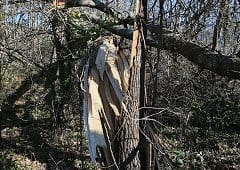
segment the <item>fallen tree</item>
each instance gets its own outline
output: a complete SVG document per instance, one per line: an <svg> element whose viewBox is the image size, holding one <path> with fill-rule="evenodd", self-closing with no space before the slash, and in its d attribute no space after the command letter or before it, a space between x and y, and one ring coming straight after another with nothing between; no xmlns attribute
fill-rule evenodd
<svg viewBox="0 0 240 170"><path fill-rule="evenodd" d="M213 52L209 49L198 44L187 40L183 37L177 33L173 32L169 34L165 34L163 30L162 38L161 36L162 42L158 42L159 38L157 35L153 36L148 35L146 39L147 45L178 53L200 67L214 72L222 76L226 76L233 79L240 79L240 59L233 55L231 56L223 55L217 52ZM109 4L105 4L97 0L75 0L77 1L64 0L65 8L82 7L87 7L96 9L106 14L114 17L119 22L113 23L105 23L101 20L98 20L94 18L91 18L91 21L96 24L97 24L110 32L125 38L131 39L133 30L120 27L119 24L125 23L129 24L133 24L134 19L130 16L126 17L121 17L121 13L109 7ZM17 1L10 1L12 4L17 3L26 3L29 1L23 0L19 0L21 1L15 0ZM148 28L156 27L156 25L152 25Z"/></svg>
<svg viewBox="0 0 240 170"><path fill-rule="evenodd" d="M146 38L147 45L161 49L167 50L178 53L196 64L201 67L215 72L221 75L236 79L240 78L239 64L239 60L233 56L227 56L217 53L209 51L208 49L197 44L186 40L180 35L171 32L166 30L167 31L160 35L157 33L153 36L148 35ZM133 30L120 27L118 23L109 24L109 23L104 24L102 21L92 18L92 22L99 25L114 34L130 39L132 39L133 35ZM81 4L81 3L75 6L85 6L98 9L102 11L111 15L107 9L107 4L106 7L100 5L94 2L98 1L80 1L81 2L87 2ZM137 143L135 140L132 148L136 148L132 152L131 150L129 155L127 154L121 156L127 156L120 161L127 165L135 156L138 149ZM92 78L89 84L97 86L102 83L106 83L106 81L99 81L99 76L101 79L102 68L98 68L100 73L100 76L96 75L94 76L95 72L93 71L88 75ZM100 101L96 101L98 102L93 103L92 108L88 109L92 111L97 110L96 113L95 111L100 127L104 116L99 119L99 115L103 114L101 110L106 109L102 105L100 109L97 107ZM138 92L134 91L131 95L135 97L135 101L130 101L129 108L131 112L135 113L138 108ZM133 125L139 117L138 116L134 117L127 116L123 117L130 119L128 130L132 128L136 131L138 131L138 127ZM94 145L92 151L93 152L101 152L102 148L99 147L99 145ZM111 122L110 120L103 129L107 129L106 131L102 130L102 134L106 133L115 128L106 128ZM107 101L110 106L107 107L113 110L119 108L115 108L116 104L111 103L111 101ZM96 93L92 94L92 99L96 99L97 93L102 90L100 86L99 89L95 89ZM134 89L138 89L138 80L133 82ZM115 93L112 92L108 92L109 97ZM110 158L110 163L114 163L116 162ZM95 122L91 126L95 128L96 124ZM138 136L137 132L130 134ZM95 135L92 140L98 140ZM101 60L100 65L105 62ZM127 145L122 145L122 147L128 147ZM93 153L95 154L90 154L95 156L98 153ZM129 148L125 149L128 153ZM110 89L105 89L104 88L105 92ZM113 138L114 134L109 137ZM65 7L69 7L67 3ZM132 62L130 62L130 66L132 66ZM132 106L134 106L133 110L131 110ZM129 146L133 144L129 142ZM124 78L119 79L124 81ZM89 88L93 88L90 85ZM122 109L120 105L118 107ZM100 111L98 114L98 108ZM123 130L122 133L126 133ZM136 166L140 166L137 163ZM105 159L104 157L100 159ZM89 3L93 2L93 4ZM104 145L106 147L110 147ZM109 163L106 164L107 166ZM158 40L161 39L161 41Z"/></svg>
<svg viewBox="0 0 240 170"><path fill-rule="evenodd" d="M222 76L226 76L233 79L240 79L240 59L233 55L231 56L223 55L217 52L213 52L206 47L202 46L197 43L189 41L177 33L172 32L167 30L163 31L162 37L157 36L160 35L155 31L155 36L148 35L146 39L147 45L165 50L172 52L178 53L200 67L214 72ZM133 23L133 18L118 18L119 22L113 23L103 23L103 21L94 18L90 18L92 22L99 25L110 32L119 36L130 39L132 38L133 30L131 29L123 28L119 26L122 22ZM75 7L89 7L97 9L105 13L116 17L118 13L111 9L106 3L105 5L97 0L89 0L91 1L84 0L73 3L66 5L66 8ZM152 25L147 28L151 29L157 25ZM162 40L161 42L159 41L160 37Z"/></svg>
<svg viewBox="0 0 240 170"><path fill-rule="evenodd" d="M155 36L148 36L146 39L146 44L153 47L159 48L163 50L167 50L171 52L175 52L180 54L184 57L191 61L202 68L212 71L220 75L228 77L234 79L240 79L240 59L235 56L228 56L215 52L211 52L208 48L200 46L196 43L186 40L180 35L172 33L164 33L163 31L162 38L162 42L158 41L159 37ZM112 24L101 24L102 27L116 35L130 39L132 38L133 30L119 27L120 26L108 26ZM92 19L92 22L96 24L100 24L100 20Z"/></svg>

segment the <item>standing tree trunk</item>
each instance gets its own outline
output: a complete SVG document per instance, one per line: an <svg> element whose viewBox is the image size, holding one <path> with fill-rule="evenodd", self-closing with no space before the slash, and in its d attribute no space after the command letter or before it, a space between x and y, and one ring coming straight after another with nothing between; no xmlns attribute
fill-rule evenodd
<svg viewBox="0 0 240 170"><path fill-rule="evenodd" d="M120 146L119 155L120 169L140 169L139 148L139 107L140 85L140 72L141 46L140 39L141 35L140 30L141 28L139 18L140 20L140 10L141 5L140 0L136 0L136 18L134 26L135 27L133 35L132 48L131 52L130 65L130 74L131 74L129 82L130 82L129 91L125 98L127 109L128 110L123 113L122 118L123 118L121 127L120 132Z"/></svg>
<svg viewBox="0 0 240 170"><path fill-rule="evenodd" d="M147 36L147 30L145 22L146 24L147 22L147 4L148 0L141 0L142 9L141 14L142 12L142 19L143 21L141 25L142 26L141 49L141 56L140 81L140 95L139 102L140 100L140 105L139 105L141 109L140 108L139 118L141 119L145 117L147 115L145 107L145 66L147 55L147 51L146 44L145 40ZM149 169L151 166L151 162L150 157L151 159L150 143L146 140L146 136L145 135L147 134L146 127L146 121L142 120L138 123L140 123L139 136L140 134L139 144L139 148L141 148L139 151L140 156L141 168L143 170Z"/></svg>

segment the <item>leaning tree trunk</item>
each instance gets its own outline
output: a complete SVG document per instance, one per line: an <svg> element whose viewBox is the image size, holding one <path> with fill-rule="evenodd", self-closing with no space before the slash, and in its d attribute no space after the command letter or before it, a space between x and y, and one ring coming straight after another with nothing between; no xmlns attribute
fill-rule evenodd
<svg viewBox="0 0 240 170"><path fill-rule="evenodd" d="M140 15L140 4L140 0L137 0L136 3L136 21L135 19L133 38L131 55L130 62L130 80L129 91L125 98L126 105L128 110L124 112L122 116L123 120L120 131L120 156L119 154L120 162L120 169L140 169L139 149L138 144L139 146L139 107L140 85L140 73L141 61L140 63L141 55L141 45L140 41L141 33L140 31L141 27L139 19Z"/></svg>

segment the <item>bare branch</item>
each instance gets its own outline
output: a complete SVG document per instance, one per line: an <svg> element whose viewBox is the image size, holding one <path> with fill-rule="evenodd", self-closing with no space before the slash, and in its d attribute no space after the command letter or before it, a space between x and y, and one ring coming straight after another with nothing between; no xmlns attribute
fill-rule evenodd
<svg viewBox="0 0 240 170"><path fill-rule="evenodd" d="M172 52L176 52L180 54L197 65L201 67L214 72L220 75L235 79L240 79L240 59L235 57L236 56L228 56L220 54L221 53L212 52L208 49L199 45L196 43L185 40L184 38L179 35L172 33L169 34L164 32L163 30L163 43L159 42L157 37L153 37L147 36L146 41L147 45L154 47L160 48L166 50L168 50ZM101 26L112 33L126 38L131 39L133 31L129 29L118 27L120 26L109 26L109 24L102 24L102 22L98 20L92 18L92 22L96 24L100 24L101 22Z"/></svg>
<svg viewBox="0 0 240 170"><path fill-rule="evenodd" d="M116 13L109 7L108 6L108 5L101 2L97 0L79 0L77 1L67 1L65 5L67 7L65 8L76 7L88 7L97 9L105 13L110 15L114 15Z"/></svg>

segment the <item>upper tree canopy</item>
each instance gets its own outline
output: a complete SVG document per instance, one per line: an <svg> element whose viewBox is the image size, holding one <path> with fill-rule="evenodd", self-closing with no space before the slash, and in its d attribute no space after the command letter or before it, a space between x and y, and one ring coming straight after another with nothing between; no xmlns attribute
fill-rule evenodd
<svg viewBox="0 0 240 170"><path fill-rule="evenodd" d="M236 79L240 79L240 64L239 57L236 56L240 49L239 43L240 23L240 2L237 0L216 0L194 1L190 0L184 1L165 0L161 10L159 2L155 1L149 0L148 5L149 10L147 23L141 23L148 28L148 33L146 41L147 45L157 47L171 52L178 53L202 68L208 69L221 75ZM127 38L131 38L133 29L133 15L134 1L126 0L120 2L116 1L82 0L56 0L51 2L52 6L58 6L67 8L76 7L87 7L94 8L102 12L100 15L91 13L86 14L89 20L114 34ZM28 0L9 0L6 4L28 3ZM171 30L172 34L167 34L163 31L161 34L160 27L161 23L164 28ZM46 0L40 0L43 2L50 2ZM126 28L121 25L129 26ZM102 15L101 19L98 17Z"/></svg>
<svg viewBox="0 0 240 170"><path fill-rule="evenodd" d="M235 0L231 1L223 0L212 0L208 1L164 1L163 10L162 14L158 3L153 1L148 1L148 6L151 10L148 17L149 23L141 23L149 29L146 41L149 46L152 46L178 53L202 68L208 69L221 75L236 79L240 79L240 59L235 55L240 49L239 43L240 23L240 18L239 14L240 10L240 2ZM133 21L131 9L132 9L132 1L116 2L104 2L96 0L89 0L69 1L65 0L65 4L66 8L84 6L98 9L115 20L111 23L98 19L90 14L89 16L93 23L98 24L114 34L116 34L126 38L132 38L132 21ZM160 22L162 22L162 26L172 31L171 34L160 31ZM124 28L119 24L130 24L129 28ZM62 3L62 0L57 3Z"/></svg>

